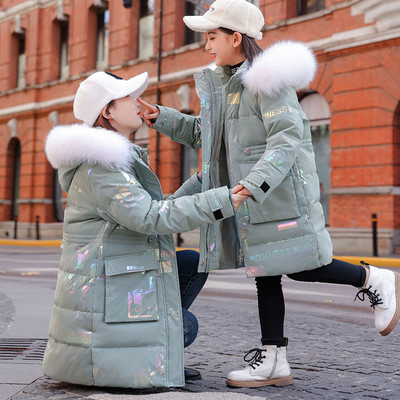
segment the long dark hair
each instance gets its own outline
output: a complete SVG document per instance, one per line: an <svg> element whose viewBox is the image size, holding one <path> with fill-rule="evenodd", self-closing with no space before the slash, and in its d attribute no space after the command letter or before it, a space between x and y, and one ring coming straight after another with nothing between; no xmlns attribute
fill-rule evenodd
<svg viewBox="0 0 400 400"><path fill-rule="evenodd" d="M243 51L246 57L250 64L251 65L255 57L263 51L258 45L255 40L255 39L241 33L242 37L242 45ZM236 32L230 29L220 27L219 29L223 32L229 35L235 34L233 33Z"/></svg>

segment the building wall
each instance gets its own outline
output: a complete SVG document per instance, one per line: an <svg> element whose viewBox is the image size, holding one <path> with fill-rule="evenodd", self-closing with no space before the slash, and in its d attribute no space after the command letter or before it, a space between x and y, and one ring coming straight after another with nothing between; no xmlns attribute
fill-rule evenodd
<svg viewBox="0 0 400 400"><path fill-rule="evenodd" d="M326 0L324 10L297 17L297 0L259 0L259 5L265 16L266 24L261 47L265 48L279 40L292 39L306 42L316 53L319 63L318 73L309 90L321 94L330 106L331 177L329 227L337 253L354 252L371 253L371 214L377 212L381 254L393 252L400 243L399 187L400 183L399 149L400 123L399 113L400 86L398 69L400 53L400 3L395 1L365 0ZM54 123L75 123L72 111L73 96L80 82L95 70L95 14L101 0L29 0L0 0L0 191L0 236L11 235L10 215L12 196L10 177L11 172L9 149L11 138L18 138L21 145L21 173L18 222L26 224L25 236L33 235L31 227L39 215L41 223L51 226L55 222L53 200L53 170L46 160L43 149L47 133ZM163 1L161 62L159 63L160 0L155 0L154 19L153 57L138 58L139 0L134 0L132 9L123 8L122 1L115 0L107 3L110 11L108 69L126 78L147 70L151 78L150 85L143 97L148 101L182 109L184 104L176 91L185 84L190 88L188 108L196 114L199 110L199 103L195 93L192 74L208 65L211 60L204 48L204 42L184 45L184 0ZM181 146L150 130L149 143L151 165L159 175L165 194L172 193L180 184ZM58 20L69 19L69 77L58 79ZM16 89L15 40L21 28L26 31L26 56L25 87Z"/></svg>

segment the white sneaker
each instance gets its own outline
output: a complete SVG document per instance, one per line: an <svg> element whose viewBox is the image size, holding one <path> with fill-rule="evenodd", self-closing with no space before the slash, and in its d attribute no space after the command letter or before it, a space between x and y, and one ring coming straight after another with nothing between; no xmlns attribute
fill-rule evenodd
<svg viewBox="0 0 400 400"><path fill-rule="evenodd" d="M286 347L278 347L274 345L265 345L258 349L258 348L250 350L244 357L245 361L249 362L249 366L242 370L233 371L228 374L226 381L227 385L238 387L259 387L271 385L282 386L291 385L293 382L290 367L286 359ZM251 358L247 358L251 353L255 353Z"/></svg>
<svg viewBox="0 0 400 400"><path fill-rule="evenodd" d="M371 306L374 310L375 320L375 327L382 336L388 335L395 327L400 317L400 273L389 270L375 267L363 262L361 262L369 271L369 275L366 283L357 294L356 298L364 301L366 294L371 302Z"/></svg>

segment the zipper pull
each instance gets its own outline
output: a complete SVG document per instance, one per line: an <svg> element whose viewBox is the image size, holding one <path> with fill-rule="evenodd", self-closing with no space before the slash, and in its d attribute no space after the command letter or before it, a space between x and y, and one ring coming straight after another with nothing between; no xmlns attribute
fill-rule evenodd
<svg viewBox="0 0 400 400"><path fill-rule="evenodd" d="M243 251L241 247L239 250L239 259L240 263L244 263L244 260Z"/></svg>

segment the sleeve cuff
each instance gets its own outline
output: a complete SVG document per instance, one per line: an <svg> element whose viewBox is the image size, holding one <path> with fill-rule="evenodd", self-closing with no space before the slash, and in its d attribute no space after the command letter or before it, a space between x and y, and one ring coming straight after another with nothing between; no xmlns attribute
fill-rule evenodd
<svg viewBox="0 0 400 400"><path fill-rule="evenodd" d="M202 189L202 184L198 177L197 172L191 176L182 186L182 187L187 195L192 195L198 193L200 193Z"/></svg>
<svg viewBox="0 0 400 400"><path fill-rule="evenodd" d="M170 113L167 107L156 105L158 108L160 112L159 117L158 115L157 119L153 125L152 129L154 129L161 132L162 131L168 129L168 125L170 124Z"/></svg>
<svg viewBox="0 0 400 400"><path fill-rule="evenodd" d="M263 203L266 198L269 194L270 192L270 188L269 184L265 181L263 180L259 186L247 180L241 180L239 183L248 189L252 194L255 200L259 203Z"/></svg>
<svg viewBox="0 0 400 400"><path fill-rule="evenodd" d="M209 204L216 220L220 220L221 219L230 217L235 214L230 196L230 190L226 186L220 188L208 190L206 193Z"/></svg>

